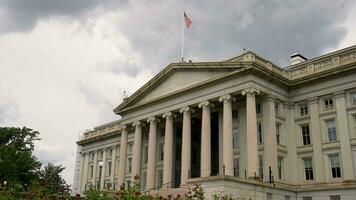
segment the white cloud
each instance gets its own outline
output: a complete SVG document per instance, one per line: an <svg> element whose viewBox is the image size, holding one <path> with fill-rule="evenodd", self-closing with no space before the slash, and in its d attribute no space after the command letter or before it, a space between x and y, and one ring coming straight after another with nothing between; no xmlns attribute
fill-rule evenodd
<svg viewBox="0 0 356 200"><path fill-rule="evenodd" d="M76 149L76 142L79 131L118 118L112 111L114 107L120 103L124 90L131 93L152 76L149 71L141 69L136 76L130 76L124 73L118 74L102 69L107 66L98 63L108 63L115 59L124 60L129 59L141 64L140 57L130 50L130 43L123 37L117 33L111 24L102 19L93 19L89 29L76 22L70 22L58 20L50 20L39 23L37 27L29 33L12 33L0 37L0 62L2 78L0 80L0 85L5 86L0 88L1 108L8 108L0 115L5 115L6 119L0 119L0 125L28 126L40 132L42 140L36 143L36 155L44 162L55 162L66 167L65 176L66 180L71 183ZM20 113L16 120L9 121ZM116 66L121 68L126 66Z"/></svg>

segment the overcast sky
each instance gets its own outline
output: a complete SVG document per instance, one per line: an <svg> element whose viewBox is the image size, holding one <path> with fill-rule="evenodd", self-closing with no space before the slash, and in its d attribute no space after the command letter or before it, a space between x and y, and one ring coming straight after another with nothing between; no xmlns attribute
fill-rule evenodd
<svg viewBox="0 0 356 200"><path fill-rule="evenodd" d="M131 94L167 65L180 59L181 32L183 7L193 22L191 28L186 31L186 58L195 61L213 61L227 59L242 53L242 48L247 48L283 67L289 64L289 57L292 53L299 52L308 58L356 44L356 11L356 1L318 0L314 1L304 0L274 0L270 1L254 0L214 0L194 1L154 0L150 1L134 0L0 0L0 126L26 126L39 131L42 140L36 144L36 155L43 163L52 162L67 167L64 176L68 183L72 183L76 151L76 143L79 133L86 129L120 118L111 111L122 101L123 91Z"/></svg>

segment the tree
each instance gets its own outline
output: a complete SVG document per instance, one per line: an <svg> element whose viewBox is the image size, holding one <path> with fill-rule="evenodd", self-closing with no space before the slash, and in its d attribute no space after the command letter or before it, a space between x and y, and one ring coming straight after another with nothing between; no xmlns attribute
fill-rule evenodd
<svg viewBox="0 0 356 200"><path fill-rule="evenodd" d="M21 128L9 127L0 127L0 183L6 181L8 185L13 185L17 183L21 184L26 187L30 186L31 182L37 178L37 172L39 171L41 164L33 154L34 146L34 141L39 140L38 136L39 132L33 130L25 127Z"/></svg>
<svg viewBox="0 0 356 200"><path fill-rule="evenodd" d="M51 195L53 194L61 196L69 196L70 194L70 186L66 184L65 180L61 177L61 174L65 168L60 165L58 166L53 165L52 163L48 163L39 173L39 179L38 183L44 193Z"/></svg>

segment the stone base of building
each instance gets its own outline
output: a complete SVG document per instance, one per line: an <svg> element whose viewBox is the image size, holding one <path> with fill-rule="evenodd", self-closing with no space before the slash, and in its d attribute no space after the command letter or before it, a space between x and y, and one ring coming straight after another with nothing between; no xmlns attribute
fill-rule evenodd
<svg viewBox="0 0 356 200"><path fill-rule="evenodd" d="M326 184L311 184L302 186L280 183L267 183L251 179L243 179L235 177L225 176L216 176L214 177L201 178L189 179L189 185L200 184L204 190L207 199L212 199L212 195L221 192L232 195L233 199L244 200L304 200L303 197L312 197L311 200L329 200L332 195L340 196L341 200L356 200L356 181L330 183Z"/></svg>

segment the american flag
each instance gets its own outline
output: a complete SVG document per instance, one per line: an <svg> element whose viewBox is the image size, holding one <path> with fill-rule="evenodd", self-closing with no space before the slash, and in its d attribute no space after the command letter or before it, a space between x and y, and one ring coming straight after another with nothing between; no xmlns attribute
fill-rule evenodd
<svg viewBox="0 0 356 200"><path fill-rule="evenodd" d="M185 12L184 13L184 17L185 23L187 28L189 28L192 23L192 20L187 16Z"/></svg>

